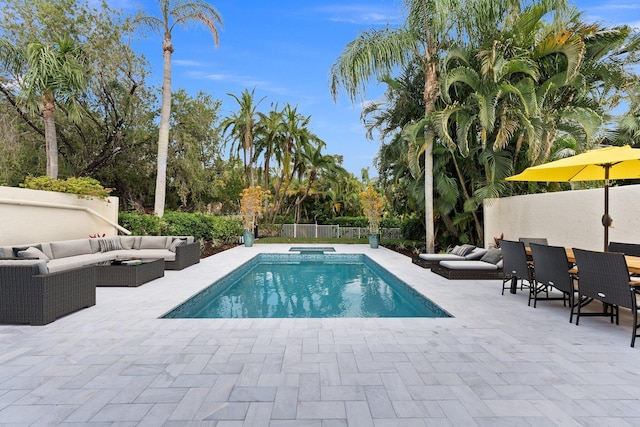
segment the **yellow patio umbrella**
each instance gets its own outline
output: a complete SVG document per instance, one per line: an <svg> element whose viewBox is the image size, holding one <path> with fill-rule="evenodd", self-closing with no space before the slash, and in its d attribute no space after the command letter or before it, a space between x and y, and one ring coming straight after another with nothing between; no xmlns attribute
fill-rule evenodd
<svg viewBox="0 0 640 427"><path fill-rule="evenodd" d="M633 179L640 179L640 149L631 148L629 145L620 147L611 146L587 151L581 154L525 169L522 173L506 178L509 181L535 181L558 182L591 181L604 180L604 214L602 218L602 223L604 227L604 250L608 251L608 230L611 225L612 221L608 211L609 199L609 188L610 180Z"/></svg>

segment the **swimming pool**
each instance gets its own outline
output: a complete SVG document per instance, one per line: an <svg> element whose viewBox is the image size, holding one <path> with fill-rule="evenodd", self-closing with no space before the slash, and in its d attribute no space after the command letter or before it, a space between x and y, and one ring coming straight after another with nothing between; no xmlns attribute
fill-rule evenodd
<svg viewBox="0 0 640 427"><path fill-rule="evenodd" d="M260 254L250 260L164 315L163 318L308 318L361 317L451 317L447 312L363 254L324 254L308 253L290 254Z"/></svg>

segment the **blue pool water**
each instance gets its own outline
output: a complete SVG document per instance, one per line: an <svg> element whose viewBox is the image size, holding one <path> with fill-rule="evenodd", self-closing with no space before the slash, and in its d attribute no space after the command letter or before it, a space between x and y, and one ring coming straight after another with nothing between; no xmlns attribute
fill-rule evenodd
<svg viewBox="0 0 640 427"><path fill-rule="evenodd" d="M260 254L163 316L165 318L306 318L365 317L451 317L446 312L366 256L359 254L334 254L326 255L302 253L298 254Z"/></svg>

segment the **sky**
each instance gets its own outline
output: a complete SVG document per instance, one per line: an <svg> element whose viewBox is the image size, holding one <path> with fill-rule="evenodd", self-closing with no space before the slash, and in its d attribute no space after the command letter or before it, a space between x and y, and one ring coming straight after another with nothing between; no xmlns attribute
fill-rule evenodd
<svg viewBox="0 0 640 427"><path fill-rule="evenodd" d="M312 117L308 128L327 144L324 153L344 156L343 167L360 178L362 168L369 168L370 177L376 175L374 160L381 142L366 138L366 130L361 119L362 102L383 101L386 85L371 81L365 96L352 103L343 90L337 100L332 99L329 87L330 70L345 47L363 31L399 26L403 21L402 0L287 0L269 1L247 0L209 0L222 17L222 25L219 29L219 44L216 48L210 31L198 25L175 28L172 33L174 50L172 57L172 90L176 91L181 88L193 96L202 91L221 101L223 117L238 109L237 101L227 94L240 95L244 89L255 90L255 101L262 100L257 110L268 113L276 103L280 108L287 103L297 108L300 114ZM640 0L573 0L587 21L595 21L608 25L628 24L640 29ZM144 55L152 66L148 83L160 87L162 83L162 35L148 32L145 37L133 42L133 48ZM159 16L158 0L111 0L109 5L123 8L129 14L142 9L148 14Z"/></svg>

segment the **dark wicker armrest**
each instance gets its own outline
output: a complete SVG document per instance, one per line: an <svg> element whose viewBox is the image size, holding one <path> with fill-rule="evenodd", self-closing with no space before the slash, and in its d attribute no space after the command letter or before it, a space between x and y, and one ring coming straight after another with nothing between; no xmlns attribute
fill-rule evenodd
<svg viewBox="0 0 640 427"><path fill-rule="evenodd" d="M38 266L0 266L0 323L28 323L34 325L43 325L51 322L60 317L86 307L95 305L96 298L95 283L95 272L93 267L87 267L47 274L39 274Z"/></svg>
<svg viewBox="0 0 640 427"><path fill-rule="evenodd" d="M188 244L176 247L176 254L175 261L165 261L165 270L181 270L187 267L200 262L200 242L196 241Z"/></svg>

